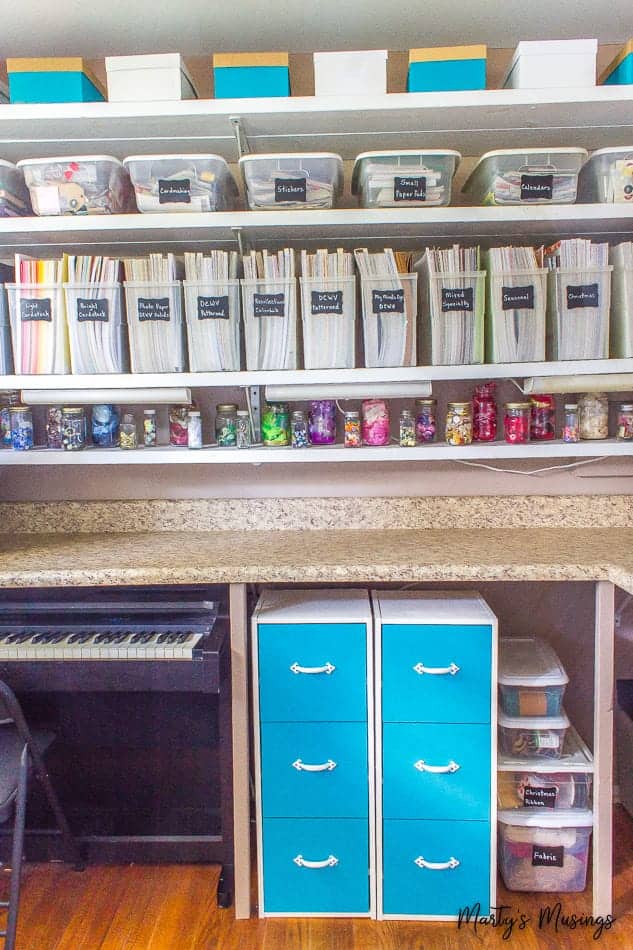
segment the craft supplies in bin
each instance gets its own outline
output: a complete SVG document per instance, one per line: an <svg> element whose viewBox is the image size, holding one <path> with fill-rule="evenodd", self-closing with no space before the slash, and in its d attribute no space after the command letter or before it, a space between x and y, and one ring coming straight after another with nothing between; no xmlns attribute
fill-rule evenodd
<svg viewBox="0 0 633 950"><path fill-rule="evenodd" d="M181 282L176 280L163 282L129 281L124 282L129 338L131 370L136 373L182 372L186 370L183 331Z"/></svg>
<svg viewBox="0 0 633 950"><path fill-rule="evenodd" d="M382 253L369 253L362 249L354 252L361 277L361 297L365 363L365 367L384 367L413 366L416 362L417 332L417 273L410 273L411 255L386 251Z"/></svg>
<svg viewBox="0 0 633 950"><path fill-rule="evenodd" d="M616 56L603 71L599 78L599 84L614 85L633 84L633 40L629 40L622 48Z"/></svg>
<svg viewBox="0 0 633 950"><path fill-rule="evenodd" d="M105 90L81 57L54 57L52 58L8 58L6 62L8 75L10 100L13 103L63 103L105 101Z"/></svg>
<svg viewBox="0 0 633 950"><path fill-rule="evenodd" d="M565 689L569 679L555 652L547 642L538 638L501 638L499 642L499 668L498 673L499 697L502 710L509 716L560 716Z"/></svg>
<svg viewBox="0 0 633 950"><path fill-rule="evenodd" d="M598 44L596 39L575 39L571 40L523 41L517 45L503 83L503 88L519 88L526 89L572 87L591 87L596 85L596 64Z"/></svg>
<svg viewBox="0 0 633 950"><path fill-rule="evenodd" d="M110 102L172 101L197 98L196 90L180 54L176 53L105 57L107 80L108 98Z"/></svg>
<svg viewBox="0 0 633 950"><path fill-rule="evenodd" d="M313 53L315 96L385 95L387 91L387 50L366 50L361 51L341 51L317 52Z"/></svg>
<svg viewBox="0 0 633 950"><path fill-rule="evenodd" d="M134 188L138 210L143 213L188 211L195 212L234 210L238 195L237 188L225 160L220 156L209 154L195 155L169 155L131 156L124 159L123 163L129 174Z"/></svg>
<svg viewBox="0 0 633 950"><path fill-rule="evenodd" d="M461 189L475 205L566 204L575 202L576 198L579 172L588 155L587 150L580 148L527 148L496 150L484 153Z"/></svg>
<svg viewBox="0 0 633 950"><path fill-rule="evenodd" d="M593 821L592 811L576 809L547 810L540 807L521 810L502 810L498 812L499 842L499 866L506 887L512 891L561 892L578 892L585 890L589 847Z"/></svg>
<svg viewBox="0 0 633 950"><path fill-rule="evenodd" d="M409 50L409 62L407 84L407 92L425 92L486 89L487 46L483 45L471 45L469 46L443 47L413 49Z"/></svg>
<svg viewBox="0 0 633 950"><path fill-rule="evenodd" d="M461 159L460 153L453 150L409 150L361 153L356 159L352 179L352 194L358 194L361 207L398 207L441 206L450 204L452 180Z"/></svg>
<svg viewBox="0 0 633 950"><path fill-rule="evenodd" d="M266 279L245 279L241 282L247 370L278 369L297 369L297 336L296 279Z"/></svg>
<svg viewBox="0 0 633 950"><path fill-rule="evenodd" d="M212 251L207 254L188 252L184 253L185 276L184 289L190 372L235 371L240 369L240 283L237 278L238 258L236 252Z"/></svg>
<svg viewBox="0 0 633 950"><path fill-rule="evenodd" d="M587 809L592 805L593 756L574 728L570 726L565 741L561 758L557 760L535 759L528 757L515 757L500 753L497 762L497 800L499 809L541 808L547 811L555 809Z"/></svg>
<svg viewBox="0 0 633 950"><path fill-rule="evenodd" d="M416 266L420 279L420 294L422 314L421 343L422 361L434 365L456 365L483 363L484 352L485 272L479 269L479 249L454 247L446 250L428 249Z"/></svg>
<svg viewBox="0 0 633 950"><path fill-rule="evenodd" d="M70 363L63 287L61 281L61 261L20 261L16 261L16 277L20 277L24 282L5 285L8 295L15 372L19 374L65 374L70 372Z"/></svg>
<svg viewBox="0 0 633 950"><path fill-rule="evenodd" d="M569 719L563 709L558 716L509 716L500 708L498 722L499 750L511 756L542 758L560 758L569 724Z"/></svg>
<svg viewBox="0 0 633 950"><path fill-rule="evenodd" d="M246 52L213 54L214 95L216 99L235 98L286 97L290 95L289 57L287 52Z"/></svg>
<svg viewBox="0 0 633 950"><path fill-rule="evenodd" d="M21 160L17 165L23 172L35 214L45 216L51 215L114 214L135 210L132 187L128 175L121 162L110 156L80 156L72 157L38 158Z"/></svg>
<svg viewBox="0 0 633 950"><path fill-rule="evenodd" d="M599 149L595 151L581 169L578 186L578 200L585 202L612 203L629 202L633 201L633 146L626 147L622 146Z"/></svg>
<svg viewBox="0 0 633 950"><path fill-rule="evenodd" d="M611 275L612 267L608 264L609 244L595 244L583 239L571 239L560 242L548 251L550 270L548 277L548 333L550 340L551 358L555 360L596 359L606 359L609 355L609 326Z"/></svg>
<svg viewBox="0 0 633 950"><path fill-rule="evenodd" d="M122 289L120 283L115 283L64 284L69 332L72 372L77 374L120 373L127 371L127 336L122 307Z"/></svg>
<svg viewBox="0 0 633 950"><path fill-rule="evenodd" d="M612 275L611 298L610 334L610 356L617 358L626 358L633 357L633 242L624 242L610 248L610 261L613 267Z"/></svg>
<svg viewBox="0 0 633 950"><path fill-rule="evenodd" d="M486 321L486 356L488 361L494 363L544 361L546 356L546 330L547 270L543 268L542 254L531 247L503 247L490 249L485 256L488 279Z"/></svg>
<svg viewBox="0 0 633 950"><path fill-rule="evenodd" d="M355 368L356 292L356 281L354 275L354 260L352 254L340 249L332 253L322 249L311 255L306 251L301 251L301 267L302 275L300 279L303 334L304 367L308 369L319 368Z"/></svg>
<svg viewBox="0 0 633 950"><path fill-rule="evenodd" d="M15 165L7 161L0 160L0 217L9 217L24 216L32 214L28 190L26 187L22 173Z"/></svg>
<svg viewBox="0 0 633 950"><path fill-rule="evenodd" d="M299 153L295 154L259 154L242 156L239 161L245 184L248 205L251 210L309 209L332 208L342 189L343 177L343 164L340 156L332 153Z"/></svg>

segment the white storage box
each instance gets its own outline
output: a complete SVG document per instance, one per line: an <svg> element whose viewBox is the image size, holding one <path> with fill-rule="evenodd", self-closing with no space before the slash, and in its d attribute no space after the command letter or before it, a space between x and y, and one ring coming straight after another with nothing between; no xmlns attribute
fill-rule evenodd
<svg viewBox="0 0 633 950"><path fill-rule="evenodd" d="M105 57L108 97L109 101L168 101L197 98L197 93L180 55L175 53Z"/></svg>
<svg viewBox="0 0 633 950"><path fill-rule="evenodd" d="M481 157L463 187L462 192L470 197L473 203L481 205L560 204L574 203L576 199L579 172L588 155L584 148L555 148L549 149L527 148L490 151Z"/></svg>
<svg viewBox="0 0 633 950"><path fill-rule="evenodd" d="M138 210L144 213L185 211L200 212L234 210L237 200L237 187L226 162L221 156L211 154L189 155L174 155L131 156L124 159L123 164L128 171L135 191Z"/></svg>
<svg viewBox="0 0 633 950"><path fill-rule="evenodd" d="M557 760L538 758L517 758L500 752L497 763L498 774L497 781L498 805L500 809L542 808L546 811L565 808L584 809L591 807L593 760L591 753L574 728L570 727L567 733L561 758Z"/></svg>
<svg viewBox="0 0 633 950"><path fill-rule="evenodd" d="M85 156L26 159L16 164L23 171L26 184L29 190L34 213L41 216L58 215L104 214L121 213L134 210L133 190L128 175L121 162L110 156Z"/></svg>
<svg viewBox="0 0 633 950"><path fill-rule="evenodd" d="M499 642L499 668L498 673L499 695L501 707L508 716L560 716L564 692L569 679L555 652L546 641L536 638L502 638Z"/></svg>
<svg viewBox="0 0 633 950"><path fill-rule="evenodd" d="M596 86L596 61L598 44L596 39L576 40L523 41L518 44L503 83L503 88L521 88L525 89L567 87L579 87Z"/></svg>
<svg viewBox="0 0 633 950"><path fill-rule="evenodd" d="M498 812L499 832L499 864L504 883L509 890L518 891L553 892L577 892L585 890L589 845L593 822L592 812L588 810L571 810L546 811L541 808L503 811Z"/></svg>
<svg viewBox="0 0 633 950"><path fill-rule="evenodd" d="M401 151L369 152L360 154L355 161L352 179L352 194L359 194L359 202L362 207L396 207L441 206L450 204L452 179L461 159L460 153L453 150L405 150Z"/></svg>
<svg viewBox="0 0 633 950"><path fill-rule="evenodd" d="M372 50L370 51L352 51L318 52L313 53L314 67L315 96L383 95L387 90L387 50Z"/></svg>
<svg viewBox="0 0 633 950"><path fill-rule="evenodd" d="M332 153L298 153L294 154L264 154L243 156L239 162L245 182L248 205L251 210L268 209L309 209L332 208L342 189L343 175L343 164L340 156Z"/></svg>
<svg viewBox="0 0 633 950"><path fill-rule="evenodd" d="M633 146L628 147L610 147L595 151L583 167L579 176L578 191L579 200L585 202L613 203L622 202L633 202Z"/></svg>
<svg viewBox="0 0 633 950"><path fill-rule="evenodd" d="M508 716L499 708L498 722L499 751L512 756L542 758L561 758L565 738L570 722L564 710L557 716Z"/></svg>

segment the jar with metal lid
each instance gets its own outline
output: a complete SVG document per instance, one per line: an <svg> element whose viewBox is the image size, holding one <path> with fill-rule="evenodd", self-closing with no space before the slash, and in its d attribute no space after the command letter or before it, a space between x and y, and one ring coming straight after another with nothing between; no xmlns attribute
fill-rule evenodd
<svg viewBox="0 0 633 950"><path fill-rule="evenodd" d="M119 410L115 405L109 404L97 404L92 407L91 419L92 423L92 441L96 446L107 447L111 447L118 446L119 442L120 416Z"/></svg>
<svg viewBox="0 0 633 950"><path fill-rule="evenodd" d="M4 401L2 406L0 406L0 444L9 448L12 444L10 410L11 407L15 407L20 405L20 394L17 390L4 395Z"/></svg>
<svg viewBox="0 0 633 950"><path fill-rule="evenodd" d="M496 386L494 382L478 384L475 388L473 399L473 441L484 442L495 441L497 434L497 408L495 398Z"/></svg>
<svg viewBox="0 0 633 950"><path fill-rule="evenodd" d="M553 395L539 394L539 395L531 397L530 402L530 439L534 441L542 441L553 440L555 437L555 400Z"/></svg>
<svg viewBox="0 0 633 950"><path fill-rule="evenodd" d="M202 425L201 414L199 410L193 409L189 411L188 420L188 449L198 449L202 448Z"/></svg>
<svg viewBox="0 0 633 950"><path fill-rule="evenodd" d="M336 441L336 404L334 400L311 400L308 416L309 432L309 439L312 444L334 444Z"/></svg>
<svg viewBox="0 0 633 950"><path fill-rule="evenodd" d="M73 451L82 450L86 443L86 426L85 413L83 407L64 407L62 411L62 448L67 451Z"/></svg>
<svg viewBox="0 0 633 950"><path fill-rule="evenodd" d="M237 410L236 444L238 449L248 448L252 446L253 442L252 430L250 416L248 410Z"/></svg>
<svg viewBox="0 0 633 950"><path fill-rule="evenodd" d="M292 412L290 426L291 424L291 446L294 448L301 448L308 447L310 442L308 430L308 423L306 419L304 411L300 410L296 410Z"/></svg>
<svg viewBox="0 0 633 950"><path fill-rule="evenodd" d="M387 403L381 399L365 399L361 406L362 418L361 427L363 444L370 446L383 446L389 444L390 432L390 418Z"/></svg>
<svg viewBox="0 0 633 950"><path fill-rule="evenodd" d="M264 408L261 419L261 425L262 443L266 446L288 446L290 439L290 420L288 403L268 403Z"/></svg>
<svg viewBox="0 0 633 950"><path fill-rule="evenodd" d="M143 442L145 447L154 447L157 443L157 434L156 411L155 409L144 409L143 426Z"/></svg>
<svg viewBox="0 0 633 950"><path fill-rule="evenodd" d="M447 405L446 424L445 433L446 442L450 445L458 446L471 444L473 437L473 424L472 405L470 401L467 402L449 402Z"/></svg>
<svg viewBox="0 0 633 950"><path fill-rule="evenodd" d="M123 420L120 426L119 442L121 449L126 450L136 449L138 445L136 423L133 413L128 413L123 416Z"/></svg>
<svg viewBox="0 0 633 950"><path fill-rule="evenodd" d="M616 436L617 440L622 441L628 441L633 440L633 403L623 403L619 405L618 414Z"/></svg>
<svg viewBox="0 0 633 950"><path fill-rule="evenodd" d="M609 406L607 394L603 392L591 392L580 395L578 401L580 439L593 440L606 439L608 435L608 418Z"/></svg>
<svg viewBox="0 0 633 950"><path fill-rule="evenodd" d="M47 447L53 449L62 449L62 417L63 415L62 408L57 406L47 408L46 427Z"/></svg>
<svg viewBox="0 0 633 950"><path fill-rule="evenodd" d="M575 403L568 403L564 405L564 418L562 434L563 441L567 443L577 443L580 439L578 405Z"/></svg>
<svg viewBox="0 0 633 950"><path fill-rule="evenodd" d="M531 406L529 402L510 402L505 404L504 429L504 437L506 442L513 444L518 444L527 443L530 438L530 418Z"/></svg>
<svg viewBox="0 0 633 950"><path fill-rule="evenodd" d="M360 416L359 412L354 410L349 410L344 413L344 447L360 447L362 442Z"/></svg>
<svg viewBox="0 0 633 950"><path fill-rule="evenodd" d="M415 447L416 443L415 419L411 411L407 409L403 409L400 414L399 423L399 443L401 447Z"/></svg>
<svg viewBox="0 0 633 950"><path fill-rule="evenodd" d="M188 415L189 407L185 405L169 407L169 443L173 446L187 446L188 442Z"/></svg>
<svg viewBox="0 0 633 950"><path fill-rule="evenodd" d="M436 406L437 402L435 398L422 398L415 401L416 409L415 431L416 435L416 439L418 443L425 443L435 441L437 429L436 422Z"/></svg>
<svg viewBox="0 0 633 950"><path fill-rule="evenodd" d="M32 449L34 444L33 424L32 413L30 407L17 405L10 408L10 423L12 448L17 451L23 451Z"/></svg>
<svg viewBox="0 0 633 950"><path fill-rule="evenodd" d="M215 429L215 436L217 444L221 447L233 447L237 445L237 404L216 404Z"/></svg>

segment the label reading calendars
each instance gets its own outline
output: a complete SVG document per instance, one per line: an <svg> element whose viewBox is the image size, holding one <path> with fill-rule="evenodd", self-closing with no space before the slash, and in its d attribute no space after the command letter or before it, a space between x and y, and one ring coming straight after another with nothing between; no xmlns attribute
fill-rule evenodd
<svg viewBox="0 0 633 950"><path fill-rule="evenodd" d="M372 311L375 315L389 313L404 313L404 289L397 290L388 290L384 291L378 290L372 290Z"/></svg>
<svg viewBox="0 0 633 950"><path fill-rule="evenodd" d="M557 791L556 787L537 787L525 786L523 793L523 803L525 807L541 807L554 809L556 805Z"/></svg>
<svg viewBox="0 0 633 950"><path fill-rule="evenodd" d="M275 194L275 202L306 202L307 198L307 179L290 179L274 178Z"/></svg>
<svg viewBox="0 0 633 950"><path fill-rule="evenodd" d="M551 200L553 197L553 174L539 175L522 174L520 180L520 200Z"/></svg>
<svg viewBox="0 0 633 950"><path fill-rule="evenodd" d="M566 289L567 309L590 308L597 308L599 305L599 287L598 282L586 285L567 285Z"/></svg>
<svg viewBox="0 0 633 950"><path fill-rule="evenodd" d="M532 850L532 860L531 862L533 867L554 867L563 868L564 846L554 846L548 847L533 845Z"/></svg>
<svg viewBox="0 0 633 950"><path fill-rule="evenodd" d="M197 312L198 320L217 319L229 319L229 296L206 296L198 295L197 300Z"/></svg>
<svg viewBox="0 0 633 950"><path fill-rule="evenodd" d="M426 202L426 185L427 179L423 176L414 176L400 177L396 176L394 179L394 201L415 201Z"/></svg>
<svg viewBox="0 0 633 950"><path fill-rule="evenodd" d="M77 298L77 322L108 322L109 318L109 301L104 298L95 299Z"/></svg>
<svg viewBox="0 0 633 950"><path fill-rule="evenodd" d="M343 291L311 291L311 314L314 316L324 314L329 314L342 315L343 311Z"/></svg>
<svg viewBox="0 0 633 950"><path fill-rule="evenodd" d="M25 322L36 321L41 321L52 322L52 307L50 298L20 298L20 312L21 320Z"/></svg>
<svg viewBox="0 0 633 950"><path fill-rule="evenodd" d="M274 316L279 316L283 317L285 314L285 293L254 293L253 298L253 313L254 317Z"/></svg>
<svg viewBox="0 0 633 950"><path fill-rule="evenodd" d="M170 302L168 297L162 298L143 298L139 297L137 303L137 311L139 322L154 321L170 321Z"/></svg>
<svg viewBox="0 0 633 950"><path fill-rule="evenodd" d="M468 288L442 288L441 301L441 309L443 313L454 312L472 312L474 309L474 288L470 287Z"/></svg>
<svg viewBox="0 0 633 950"><path fill-rule="evenodd" d="M534 285L518 287L502 287L502 309L505 311L519 309L525 309L534 310Z"/></svg>
<svg viewBox="0 0 633 950"><path fill-rule="evenodd" d="M191 204L191 186L190 179L170 180L164 180L158 179L158 190L159 204L180 203Z"/></svg>

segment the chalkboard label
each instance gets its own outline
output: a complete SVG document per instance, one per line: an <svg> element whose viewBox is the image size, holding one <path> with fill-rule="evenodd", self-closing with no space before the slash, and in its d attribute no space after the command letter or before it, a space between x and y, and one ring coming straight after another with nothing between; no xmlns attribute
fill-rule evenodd
<svg viewBox="0 0 633 950"><path fill-rule="evenodd" d="M553 174L539 175L522 174L520 181L520 200L531 200L540 199L551 200L553 197Z"/></svg>
<svg viewBox="0 0 633 950"><path fill-rule="evenodd" d="M229 296L205 296L199 295L197 298L197 310L198 320L215 319L229 319Z"/></svg>
<svg viewBox="0 0 633 950"><path fill-rule="evenodd" d="M394 202L405 201L426 201L426 177L422 176L414 176L400 177L396 176L394 179Z"/></svg>
<svg viewBox="0 0 633 950"><path fill-rule="evenodd" d="M474 288L469 287L467 288L442 288L441 303L441 309L443 313L454 312L472 312L474 308Z"/></svg>
<svg viewBox="0 0 633 950"><path fill-rule="evenodd" d="M525 786L523 793L523 802L524 806L549 808L553 809L556 805L557 793L557 789L553 787L544 788Z"/></svg>
<svg viewBox="0 0 633 950"><path fill-rule="evenodd" d="M532 285L517 287L502 287L502 309L505 311L519 309L534 309L534 286Z"/></svg>
<svg viewBox="0 0 633 950"><path fill-rule="evenodd" d="M306 202L307 198L307 181L305 178L301 179L289 179L275 178L274 182L275 186L275 202Z"/></svg>
<svg viewBox="0 0 633 950"><path fill-rule="evenodd" d="M531 862L533 867L555 867L562 868L563 864L564 846L554 846L548 847L532 845L532 860Z"/></svg>
<svg viewBox="0 0 633 950"><path fill-rule="evenodd" d="M253 298L253 314L255 317L274 316L279 316L283 317L285 314L285 293L254 293Z"/></svg>
<svg viewBox="0 0 633 950"><path fill-rule="evenodd" d="M168 180L164 180L158 179L158 190L159 204L180 203L185 203L189 204L191 201L191 186L190 179Z"/></svg>
<svg viewBox="0 0 633 950"><path fill-rule="evenodd" d="M109 318L109 301L105 298L93 299L77 298L77 322L108 322Z"/></svg>
<svg viewBox="0 0 633 950"><path fill-rule="evenodd" d="M397 313L404 313L404 289L397 290L372 290L372 310L374 314Z"/></svg>
<svg viewBox="0 0 633 950"><path fill-rule="evenodd" d="M343 311L343 291L311 291L311 314L314 316L324 314L329 314L342 315Z"/></svg>
<svg viewBox="0 0 633 950"><path fill-rule="evenodd" d="M52 322L52 307L50 298L20 298L20 310L21 320L25 322L34 321L41 321Z"/></svg>
<svg viewBox="0 0 633 950"><path fill-rule="evenodd" d="M599 306L599 287L598 283L584 285L567 285L566 289L567 309L589 308L587 307L595 308Z"/></svg>
<svg viewBox="0 0 633 950"><path fill-rule="evenodd" d="M137 308L138 318L140 322L153 321L170 321L170 301L168 297L160 298L143 298L139 297L137 301Z"/></svg>

